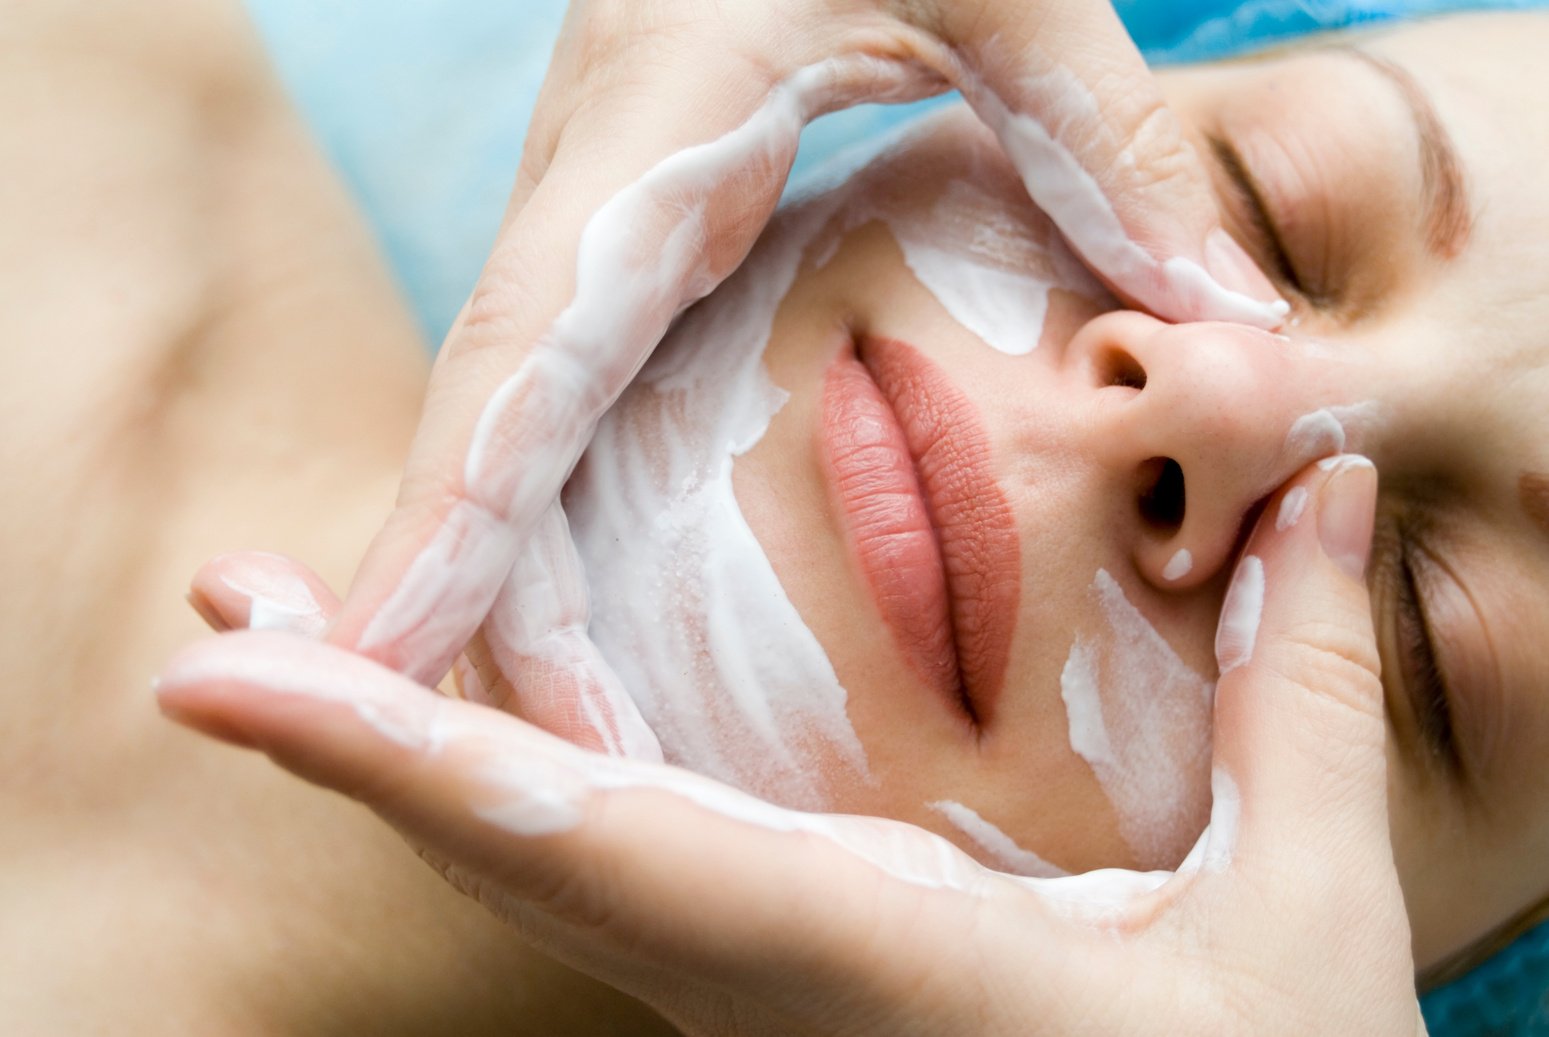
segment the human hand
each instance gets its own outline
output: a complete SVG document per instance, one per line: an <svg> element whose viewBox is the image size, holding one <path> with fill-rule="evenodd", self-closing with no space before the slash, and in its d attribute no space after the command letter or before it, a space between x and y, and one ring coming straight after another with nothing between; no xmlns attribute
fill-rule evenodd
<svg viewBox="0 0 1549 1037"><path fill-rule="evenodd" d="M731 0L715 5L594 0L571 9L537 108L508 213L488 263L441 351L397 506L362 564L330 639L428 684L437 682L489 612L518 558L547 514L602 414L640 367L677 313L713 288L742 261L778 202L803 125L819 114L863 101L910 101L957 85L1000 139L1032 195L1093 269L1129 302L1167 317L1274 324L1283 310L1268 282L1223 230L1202 170L1107 0L1016 4L1000 0L895 3L818 0ZM522 647L496 643L491 656L532 658ZM586 686L617 683L588 662ZM532 578L524 572L509 593L519 595Z"/></svg>
<svg viewBox="0 0 1549 1037"><path fill-rule="evenodd" d="M162 708L185 724L258 749L299 775L362 800L397 827L450 882L479 899L543 950L644 999L689 1033L997 1034L1114 1032L1415 1034L1420 1031L1406 918L1387 831L1384 707L1362 565L1370 546L1376 475L1360 458L1311 466L1271 501L1249 541L1225 605L1216 648L1222 671L1215 706L1214 803L1209 827L1176 873L1105 871L1062 879L1022 879L985 870L939 837L894 821L788 812L676 768L592 754L491 709L430 694L403 677L337 648L280 634L236 633L189 649L168 667L160 686Z"/></svg>
<svg viewBox="0 0 1549 1037"><path fill-rule="evenodd" d="M659 761L663 755L656 737L586 634L587 592L562 510L556 504L545 513L519 559L522 579L505 582L487 623L489 633L471 649L493 676L487 682L466 655L454 660L452 692L471 701L508 711L579 746L637 759ZM214 556L192 578L188 601L216 633L234 630L275 630L320 640L337 617L341 600L322 578L299 560L266 551L236 551Z"/></svg>

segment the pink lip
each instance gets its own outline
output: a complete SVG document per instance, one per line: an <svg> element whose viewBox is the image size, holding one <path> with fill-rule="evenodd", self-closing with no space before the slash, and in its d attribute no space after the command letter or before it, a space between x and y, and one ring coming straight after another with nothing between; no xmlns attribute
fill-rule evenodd
<svg viewBox="0 0 1549 1037"><path fill-rule="evenodd" d="M976 407L937 367L912 346L892 340L863 339L833 362L825 378L822 412L824 456L851 548L874 599L904 658L925 684L980 725L990 721L1004 681L1020 597L1020 547L1012 511L992 473L989 439Z"/></svg>

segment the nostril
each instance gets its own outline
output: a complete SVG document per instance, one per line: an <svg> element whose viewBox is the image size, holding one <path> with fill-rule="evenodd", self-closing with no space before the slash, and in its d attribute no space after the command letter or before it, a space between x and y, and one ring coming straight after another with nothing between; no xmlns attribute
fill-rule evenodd
<svg viewBox="0 0 1549 1037"><path fill-rule="evenodd" d="M1180 464L1169 458L1156 457L1142 463L1140 474L1139 510L1143 520L1151 527L1171 531L1181 527L1184 518L1186 497L1184 474Z"/></svg>
<svg viewBox="0 0 1549 1037"><path fill-rule="evenodd" d="M1144 368L1133 356L1124 350L1116 347L1109 347L1101 352L1096 360L1097 376L1102 387L1122 387L1140 390L1144 388L1147 380Z"/></svg>

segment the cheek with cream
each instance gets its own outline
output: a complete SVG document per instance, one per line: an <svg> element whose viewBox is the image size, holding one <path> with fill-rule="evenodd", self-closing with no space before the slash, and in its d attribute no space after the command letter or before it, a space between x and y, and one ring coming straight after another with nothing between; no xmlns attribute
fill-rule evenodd
<svg viewBox="0 0 1549 1037"><path fill-rule="evenodd" d="M733 459L756 443L786 397L766 375L760 360L773 317L794 275L817 211L779 221L754 257L706 304L687 314L616 407L606 415L567 490L565 503L592 594L591 636L653 728L668 760L783 804L810 809L827 807L829 781L869 782L867 759L845 713L846 696L822 647L787 597L732 494Z"/></svg>

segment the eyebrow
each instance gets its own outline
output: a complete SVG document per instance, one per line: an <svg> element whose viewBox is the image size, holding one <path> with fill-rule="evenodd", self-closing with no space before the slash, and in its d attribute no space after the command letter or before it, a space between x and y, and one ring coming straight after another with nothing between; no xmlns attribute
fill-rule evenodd
<svg viewBox="0 0 1549 1037"><path fill-rule="evenodd" d="M1423 201L1425 216L1423 222L1427 246L1433 254L1445 258L1455 256L1467 242L1472 226L1471 206L1457 149L1425 91L1406 69L1388 60L1352 46L1340 45L1329 49L1356 59L1380 74L1392 85L1411 113L1419 138Z"/></svg>
<svg viewBox="0 0 1549 1037"><path fill-rule="evenodd" d="M1519 478L1518 490L1520 503L1529 518L1549 536L1549 475L1532 472L1523 472Z"/></svg>

